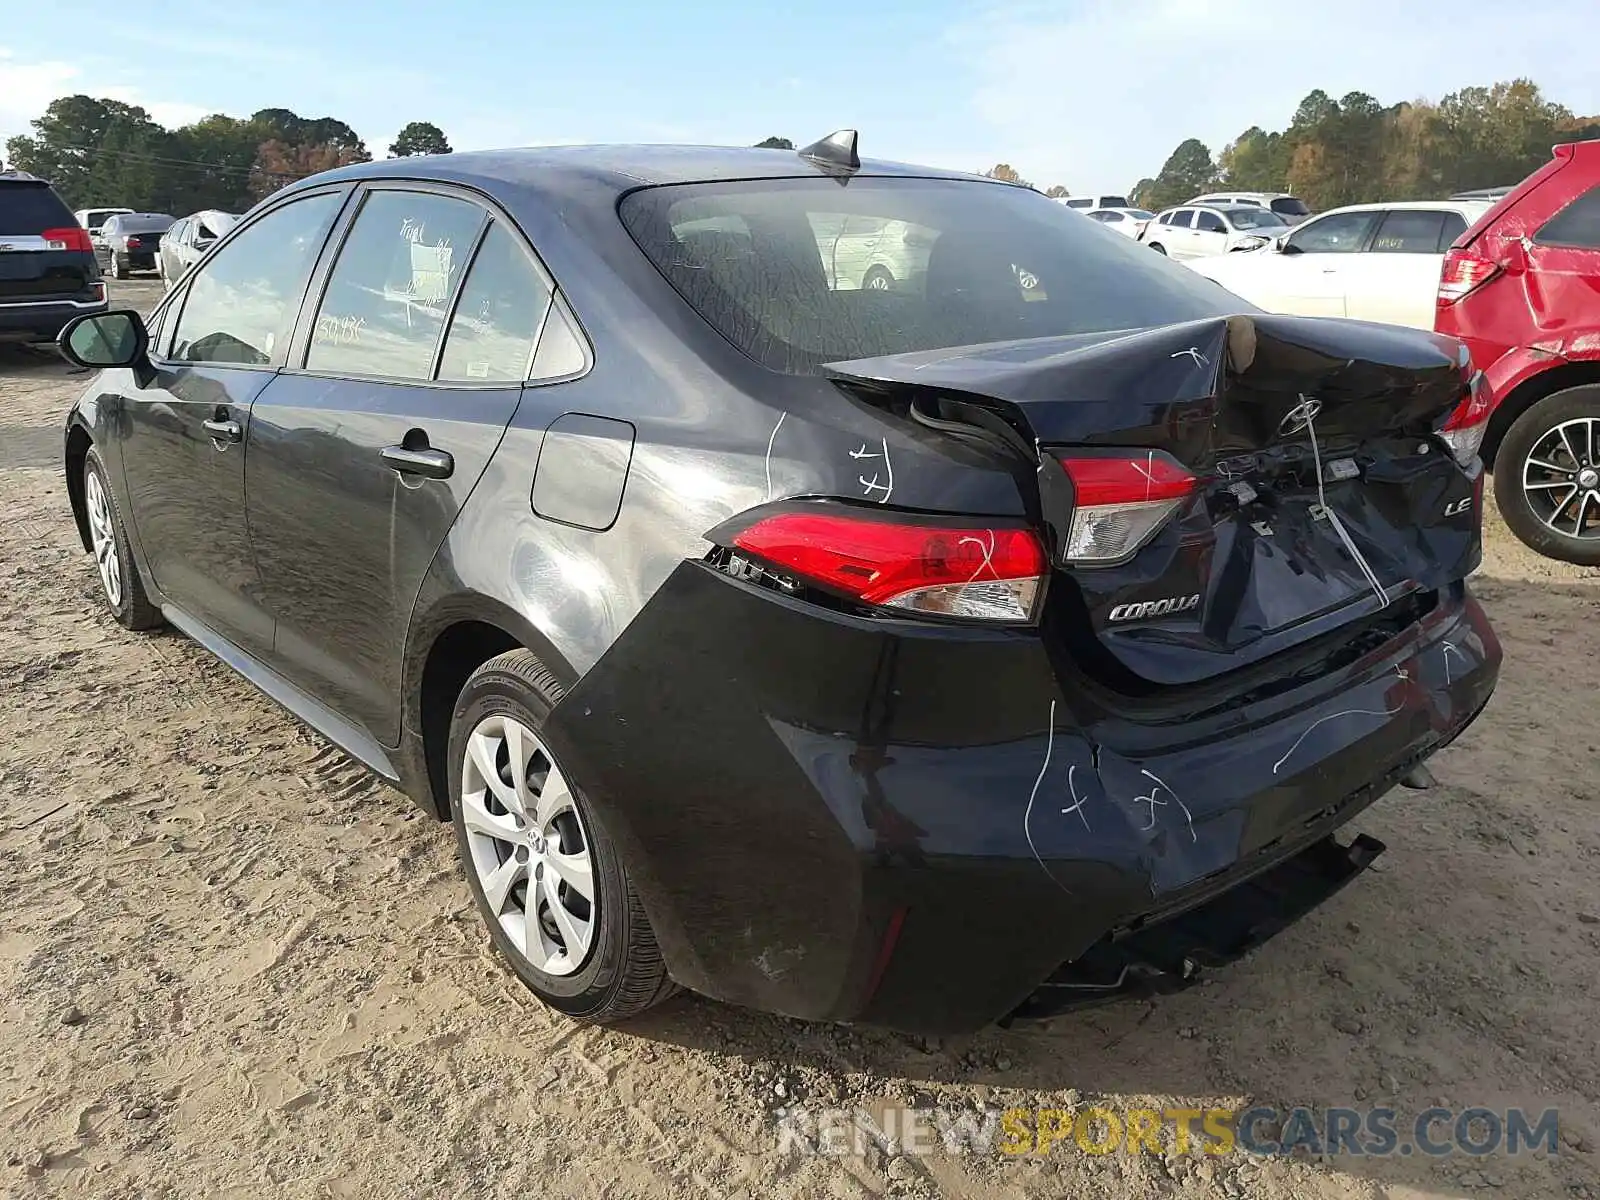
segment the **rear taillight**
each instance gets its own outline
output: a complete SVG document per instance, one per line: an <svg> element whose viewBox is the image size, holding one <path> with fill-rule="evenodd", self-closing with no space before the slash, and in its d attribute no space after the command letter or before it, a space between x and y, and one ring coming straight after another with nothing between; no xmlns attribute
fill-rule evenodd
<svg viewBox="0 0 1600 1200"><path fill-rule="evenodd" d="M1061 456L1061 462L1074 486L1073 511L1065 556L1068 562L1079 565L1109 565L1126 560L1142 548L1181 507L1195 489L1197 479L1163 451L1142 451L1103 455Z"/></svg>
<svg viewBox="0 0 1600 1200"><path fill-rule="evenodd" d="M1486 432L1488 419L1492 408L1492 396L1480 371L1471 378L1466 396L1451 414L1438 434L1449 445L1456 460L1463 466L1469 466L1477 456Z"/></svg>
<svg viewBox="0 0 1600 1200"><path fill-rule="evenodd" d="M88 231L81 227L76 226L64 228L48 229L40 235L46 242L49 249L73 251L92 252L92 245Z"/></svg>
<svg viewBox="0 0 1600 1200"><path fill-rule="evenodd" d="M1499 273L1499 266L1469 248L1457 249L1453 248L1446 253L1443 263L1437 297L1438 307L1444 307L1455 303L1486 283Z"/></svg>
<svg viewBox="0 0 1600 1200"><path fill-rule="evenodd" d="M750 556L766 569L863 603L907 613L1020 624L1033 620L1049 568L1043 548L1033 531L1022 528L923 522L917 518L869 517L839 512L790 512L764 517L731 538L736 551Z"/></svg>

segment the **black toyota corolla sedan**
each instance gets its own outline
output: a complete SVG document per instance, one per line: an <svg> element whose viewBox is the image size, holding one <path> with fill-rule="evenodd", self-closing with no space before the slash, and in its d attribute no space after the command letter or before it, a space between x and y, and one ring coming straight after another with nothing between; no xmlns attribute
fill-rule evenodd
<svg viewBox="0 0 1600 1200"><path fill-rule="evenodd" d="M78 319L61 338L69 358L104 369L69 414L64 451L73 511L114 618L135 631L170 623L455 829L465 874L497 948L543 1001L579 1019L626 1019L679 986L781 1014L939 1032L1050 1014L1116 994L1181 987L1312 910L1384 848L1337 831L1395 784L1427 785L1424 760L1459 734L1491 697L1502 651L1464 580L1479 560L1483 394L1456 341L1395 327L1263 314L1208 281L1020 185L859 159L849 132L794 153L708 148L558 148L375 162L312 177L270 197L228 232L146 321L126 311Z"/></svg>

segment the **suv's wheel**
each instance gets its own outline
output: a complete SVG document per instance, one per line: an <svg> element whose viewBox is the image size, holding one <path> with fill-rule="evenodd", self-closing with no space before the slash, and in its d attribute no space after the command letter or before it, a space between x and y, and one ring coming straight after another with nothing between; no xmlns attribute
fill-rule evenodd
<svg viewBox="0 0 1600 1200"><path fill-rule="evenodd" d="M875 265L865 274L862 287L867 290L891 290L894 285L894 276L888 269L880 265Z"/></svg>
<svg viewBox="0 0 1600 1200"><path fill-rule="evenodd" d="M145 630L163 624L162 613L149 600L133 560L126 532L102 461L96 449L90 447L84 460L83 475L84 498L91 545L107 605L117 621L130 630Z"/></svg>
<svg viewBox="0 0 1600 1200"><path fill-rule="evenodd" d="M451 811L459 850L473 895L488 925L493 942L529 989L548 1005L576 1018L597 1022L619 1022L653 1005L672 990L649 922L597 813L565 778L539 732L562 692L558 683L530 652L521 649L500 655L478 668L464 685L453 715L449 743Z"/></svg>
<svg viewBox="0 0 1600 1200"><path fill-rule="evenodd" d="M1495 498L1505 521L1515 535L1529 547L1551 558L1586 566L1600 565L1600 385L1587 385L1556 392L1533 405L1512 424L1497 452L1494 475Z"/></svg>

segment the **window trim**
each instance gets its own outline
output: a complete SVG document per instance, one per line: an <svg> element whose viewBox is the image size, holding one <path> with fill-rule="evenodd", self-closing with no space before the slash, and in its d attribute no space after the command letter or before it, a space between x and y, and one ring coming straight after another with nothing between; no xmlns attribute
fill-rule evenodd
<svg viewBox="0 0 1600 1200"><path fill-rule="evenodd" d="M590 373L596 361L592 338L570 305L564 303L564 292L525 233L502 204L486 193L462 184L397 175L361 180L351 185L356 200L348 203L314 269L289 342L285 361L278 369L284 375L375 383L390 386L461 390L500 390L571 381ZM486 215L475 236L471 259L457 284L435 348L428 380L308 369L304 366L318 310L339 254L368 194L383 190L430 193L475 203ZM583 370L559 378L531 380L440 381L437 377L444 347L459 298L490 226L500 221L551 294L528 360L529 372L555 303L561 301L583 349Z"/></svg>
<svg viewBox="0 0 1600 1200"><path fill-rule="evenodd" d="M213 368L275 373L281 369L294 342L294 337L304 305L303 293L295 315L290 336L281 350L275 346L270 362L262 364L193 362L171 359L170 354L171 342L175 337L195 281L205 267L197 266L185 273L180 285L152 310L151 319L167 311L173 312L172 327L165 330L164 346L156 347L153 342L148 353L154 363L175 368ZM338 232L349 208L353 184L337 183L285 194L282 200L271 203L224 233L207 256L209 262L235 238L267 217L294 202L328 194L342 194L343 198L307 277L308 289L327 253L329 240Z"/></svg>

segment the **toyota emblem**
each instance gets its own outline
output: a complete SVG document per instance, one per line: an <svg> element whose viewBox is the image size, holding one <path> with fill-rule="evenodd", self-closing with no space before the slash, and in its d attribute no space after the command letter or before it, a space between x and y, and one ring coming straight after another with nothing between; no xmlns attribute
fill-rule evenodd
<svg viewBox="0 0 1600 1200"><path fill-rule="evenodd" d="M1278 432L1284 436L1292 435L1310 426L1315 417L1319 414L1322 406L1320 400L1302 396L1300 402L1291 409L1280 422Z"/></svg>

